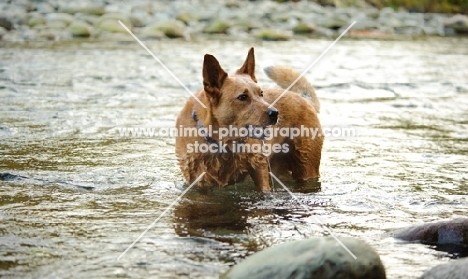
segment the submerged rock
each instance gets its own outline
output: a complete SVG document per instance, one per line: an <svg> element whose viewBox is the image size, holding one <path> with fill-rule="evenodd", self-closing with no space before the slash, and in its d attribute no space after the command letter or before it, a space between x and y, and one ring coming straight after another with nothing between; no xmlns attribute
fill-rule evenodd
<svg viewBox="0 0 468 279"><path fill-rule="evenodd" d="M434 223L429 223L417 225L402 229L395 233L394 237L400 239L408 241L418 241L433 244L449 244L468 245L468 218L457 218L457 219L442 221Z"/></svg>
<svg viewBox="0 0 468 279"><path fill-rule="evenodd" d="M380 260L379 256L372 247L360 240L351 238L340 238L340 240L357 258L352 257L333 237L316 237L308 239L284 243L270 247L260 252L253 254L237 265L232 268L220 277L226 279L248 278L253 279L288 278L323 278L321 279L332 278L386 278L385 270Z"/></svg>
<svg viewBox="0 0 468 279"><path fill-rule="evenodd" d="M426 271L419 279L439 279L443 278L458 279L464 279L468 278L468 258L461 259L455 260L449 262L445 264L438 265Z"/></svg>

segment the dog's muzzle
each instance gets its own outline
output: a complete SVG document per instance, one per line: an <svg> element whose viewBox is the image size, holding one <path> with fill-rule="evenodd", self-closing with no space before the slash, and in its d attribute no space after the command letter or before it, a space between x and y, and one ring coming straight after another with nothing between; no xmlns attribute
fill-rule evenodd
<svg viewBox="0 0 468 279"><path fill-rule="evenodd" d="M278 118L278 114L279 114L278 110L274 108L270 108L267 110L268 120L269 125L273 125L277 123Z"/></svg>

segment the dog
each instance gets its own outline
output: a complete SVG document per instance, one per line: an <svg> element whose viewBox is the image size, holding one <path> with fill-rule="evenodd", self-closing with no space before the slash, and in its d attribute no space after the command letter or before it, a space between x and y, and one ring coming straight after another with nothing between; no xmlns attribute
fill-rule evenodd
<svg viewBox="0 0 468 279"><path fill-rule="evenodd" d="M282 88L263 89L258 85L255 73L255 61L254 48L251 48L242 66L232 75L227 74L213 55L205 54L203 64L203 88L187 100L176 121L176 128L179 132L176 136L175 151L181 171L187 183L192 184L196 182L199 187L220 187L243 181L249 175L260 192L270 192L269 172L277 176L291 174L296 181L302 182L320 178L319 170L322 146L324 139L318 115L320 103L312 85L297 72L287 67L273 66L265 69L266 74ZM297 130L302 131L298 136ZM308 131L308 135L303 135Z"/></svg>

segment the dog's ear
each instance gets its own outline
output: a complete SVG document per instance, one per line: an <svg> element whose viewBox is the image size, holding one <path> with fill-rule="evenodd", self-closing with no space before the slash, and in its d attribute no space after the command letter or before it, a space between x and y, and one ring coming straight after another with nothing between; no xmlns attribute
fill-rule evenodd
<svg viewBox="0 0 468 279"><path fill-rule="evenodd" d="M203 73L203 83L205 92L208 93L211 97L218 98L220 95L220 91L223 84L225 80L228 75L221 67L219 63L215 57L211 55L207 54L204 56Z"/></svg>
<svg viewBox="0 0 468 279"><path fill-rule="evenodd" d="M246 59L244 63L241 68L236 71L236 74L244 74L249 75L254 82L257 82L257 80L255 76L255 60L254 49L252 46L249 51Z"/></svg>

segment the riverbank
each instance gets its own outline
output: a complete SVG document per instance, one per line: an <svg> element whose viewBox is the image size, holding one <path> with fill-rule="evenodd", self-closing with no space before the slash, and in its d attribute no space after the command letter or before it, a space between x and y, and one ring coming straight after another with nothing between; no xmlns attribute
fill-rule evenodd
<svg viewBox="0 0 468 279"><path fill-rule="evenodd" d="M280 3L275 1L234 1L230 0L211 2L205 0L197 1L163 1L153 2L144 0L128 2L112 1L87 1L78 3L56 0L40 2L23 0L0 4L0 40L17 42L28 41L60 41L81 38L116 41L131 39L125 27L132 31L139 38L145 40L157 40L175 38L190 40L197 37L210 36L221 36L227 39L291 40L307 37L336 37L355 21L347 36L364 37L391 38L402 36L452 36L468 34L468 16L459 14L426 13L410 12L403 9L395 10L389 7L378 9L366 3L361 4L357 7L349 7L323 6L314 2L305 1Z"/></svg>

